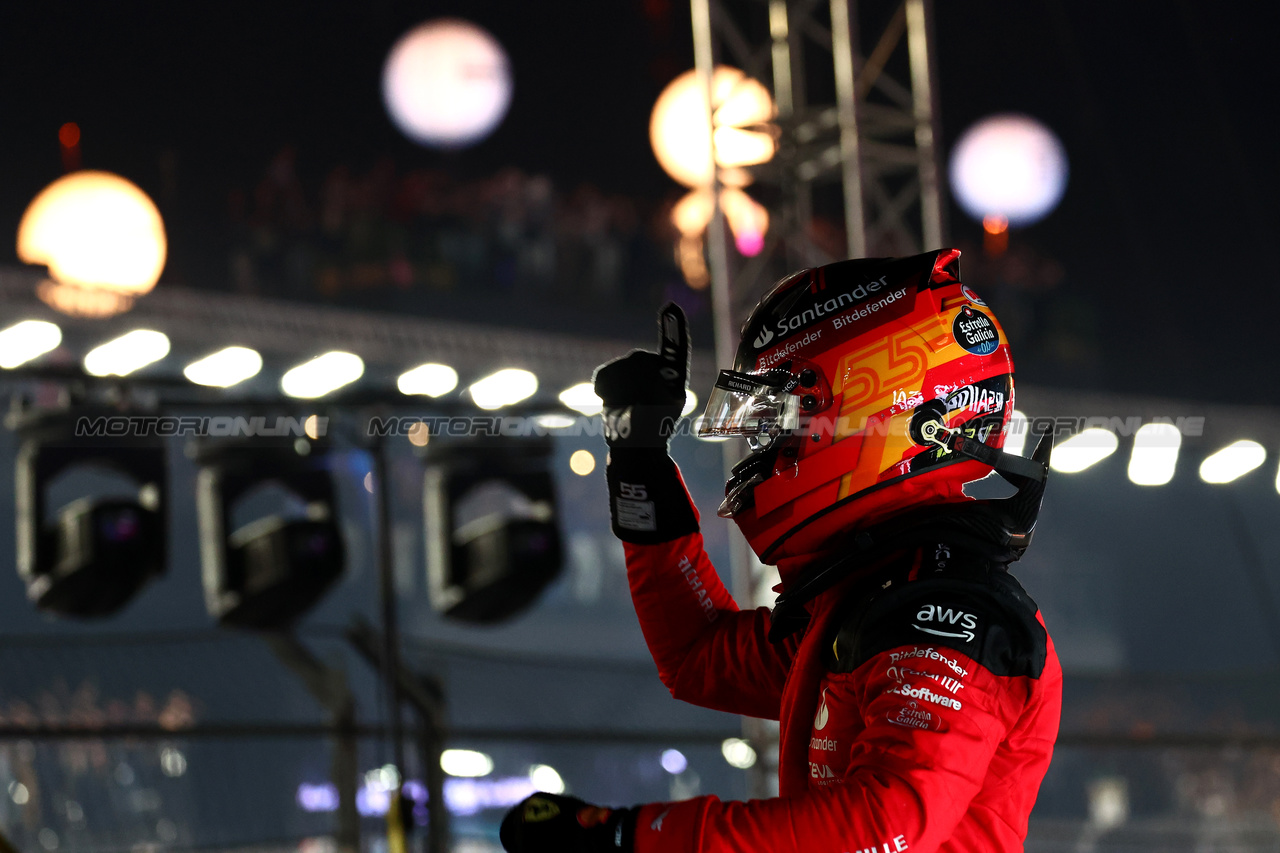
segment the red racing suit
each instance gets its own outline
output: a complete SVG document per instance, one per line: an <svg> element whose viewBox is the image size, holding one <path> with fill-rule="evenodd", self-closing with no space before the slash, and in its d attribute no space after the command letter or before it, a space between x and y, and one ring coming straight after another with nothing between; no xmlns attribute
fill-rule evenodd
<svg viewBox="0 0 1280 853"><path fill-rule="evenodd" d="M847 581L812 600L808 628L779 644L769 642L770 612L766 609L740 611L706 555L699 532L656 544L624 543L630 587L641 627L664 684L677 699L717 710L780 721L779 798L727 803L713 796L641 806L636 819L635 853L877 853L1022 850L1034 801L1050 760L1060 718L1061 668L1036 606L1004 568L933 570L946 545L929 546L895 557L872 577ZM780 565L784 587L804 566Z"/></svg>

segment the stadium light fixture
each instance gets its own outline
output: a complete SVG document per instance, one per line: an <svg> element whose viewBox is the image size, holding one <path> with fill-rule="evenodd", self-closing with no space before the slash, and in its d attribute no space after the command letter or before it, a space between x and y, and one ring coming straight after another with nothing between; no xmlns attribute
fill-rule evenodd
<svg viewBox="0 0 1280 853"><path fill-rule="evenodd" d="M1137 485L1150 486L1164 485L1171 481L1174 474L1181 444L1181 432L1171 423L1150 423L1139 428L1135 434L1134 443L1128 468L1129 479Z"/></svg>
<svg viewBox="0 0 1280 853"><path fill-rule="evenodd" d="M425 363L401 374L397 381L397 388L405 395L423 395L437 398L454 390L458 383L458 374L451 366L437 363Z"/></svg>
<svg viewBox="0 0 1280 853"><path fill-rule="evenodd" d="M516 368L507 368L498 371L472 384L469 389L473 402L482 409L494 410L520 402L530 397L537 391L538 385L537 377L529 371Z"/></svg>
<svg viewBox="0 0 1280 853"><path fill-rule="evenodd" d="M96 376L125 376L164 358L170 351L170 339L162 332L151 330L135 330L91 350L84 358L84 368L90 374Z"/></svg>
<svg viewBox="0 0 1280 853"><path fill-rule="evenodd" d="M240 346L231 346L189 364L184 370L184 375L193 383L205 386L227 388L256 376L261 371L263 360L260 354L253 349Z"/></svg>
<svg viewBox="0 0 1280 853"><path fill-rule="evenodd" d="M0 331L0 368L13 369L55 349L60 345L62 338L61 330L56 324L37 320L26 320Z"/></svg>
<svg viewBox="0 0 1280 853"><path fill-rule="evenodd" d="M282 377L281 388L286 395L297 398L312 399L326 395L359 379L364 373L364 364L360 357L349 352L333 351L316 357L291 369Z"/></svg>
<svg viewBox="0 0 1280 853"><path fill-rule="evenodd" d="M1228 445L1203 460L1199 470L1200 477L1204 482L1212 484L1223 484L1232 482L1259 467L1266 461L1266 449L1256 441L1242 439Z"/></svg>
<svg viewBox="0 0 1280 853"><path fill-rule="evenodd" d="M1051 467L1056 471L1064 473L1078 473L1090 467L1115 452L1118 447L1118 437L1109 430L1095 427L1086 429L1064 441L1055 447L1052 456Z"/></svg>

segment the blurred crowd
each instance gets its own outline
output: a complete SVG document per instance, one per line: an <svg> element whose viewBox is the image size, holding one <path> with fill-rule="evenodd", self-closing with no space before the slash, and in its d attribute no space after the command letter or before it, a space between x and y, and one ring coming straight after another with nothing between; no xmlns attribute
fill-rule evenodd
<svg viewBox="0 0 1280 853"><path fill-rule="evenodd" d="M236 292L428 311L440 299L517 296L525 301L595 305L651 305L682 281L672 255L673 238L665 208L629 197L608 195L586 184L567 191L542 175L528 175L512 167L480 180L461 180L442 170L400 170L387 158L362 171L338 165L312 187L300 175L295 150L284 148L251 191L235 190L230 197L229 281Z"/></svg>

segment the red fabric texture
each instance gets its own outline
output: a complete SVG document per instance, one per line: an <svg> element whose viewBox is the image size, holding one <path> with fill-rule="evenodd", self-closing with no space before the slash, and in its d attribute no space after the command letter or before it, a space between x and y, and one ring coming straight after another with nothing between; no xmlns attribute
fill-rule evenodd
<svg viewBox="0 0 1280 853"><path fill-rule="evenodd" d="M1061 671L1051 640L1042 677L998 677L962 653L921 643L881 652L850 673L829 673L820 648L831 638L843 587L837 586L812 602L810 628L777 646L767 640L771 616L767 609L740 611L705 553L700 533L657 545L625 544L628 572L636 612L661 678L675 698L714 709L781 721L779 798L728 803L711 796L641 807L636 826L635 853L902 853L1022 850L1029 815L1052 754L1060 717Z"/></svg>

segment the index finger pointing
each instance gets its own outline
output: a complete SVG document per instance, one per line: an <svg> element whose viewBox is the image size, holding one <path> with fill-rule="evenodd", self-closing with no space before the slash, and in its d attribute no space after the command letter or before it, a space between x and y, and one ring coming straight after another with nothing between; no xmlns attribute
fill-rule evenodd
<svg viewBox="0 0 1280 853"><path fill-rule="evenodd" d="M663 378L672 385L684 389L687 380L690 351L686 317L682 309L674 303L669 303L661 309L659 316L660 333L659 354L663 364L662 369Z"/></svg>

